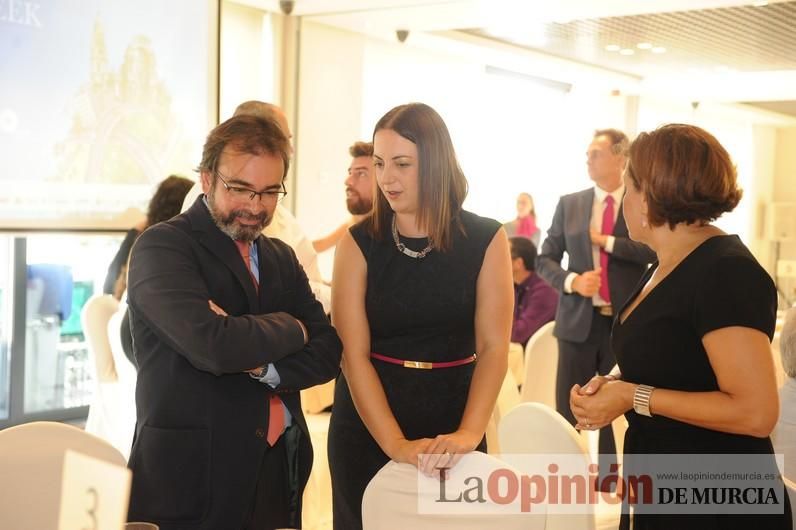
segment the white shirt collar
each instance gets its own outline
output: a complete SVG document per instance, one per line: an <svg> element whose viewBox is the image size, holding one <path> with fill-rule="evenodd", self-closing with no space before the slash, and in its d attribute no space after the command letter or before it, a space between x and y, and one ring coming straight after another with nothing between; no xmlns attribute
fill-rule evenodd
<svg viewBox="0 0 796 530"><path fill-rule="evenodd" d="M610 193L597 186L594 187L595 193L595 201L601 204L605 201L605 199L608 195L612 196L614 200L614 204L618 205L621 201L624 193L625 187L623 183L619 188Z"/></svg>

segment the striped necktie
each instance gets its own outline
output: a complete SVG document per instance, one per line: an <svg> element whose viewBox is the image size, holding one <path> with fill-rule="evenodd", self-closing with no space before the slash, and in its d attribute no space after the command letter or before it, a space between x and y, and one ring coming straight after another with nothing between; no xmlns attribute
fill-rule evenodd
<svg viewBox="0 0 796 530"><path fill-rule="evenodd" d="M285 428L285 415L282 400L275 394L271 394L269 398L269 424L266 438L269 445L273 446L281 435ZM246 266L251 278L259 294L259 286L256 277L252 271L252 263L250 257L250 243L245 241L235 240L235 244Z"/></svg>

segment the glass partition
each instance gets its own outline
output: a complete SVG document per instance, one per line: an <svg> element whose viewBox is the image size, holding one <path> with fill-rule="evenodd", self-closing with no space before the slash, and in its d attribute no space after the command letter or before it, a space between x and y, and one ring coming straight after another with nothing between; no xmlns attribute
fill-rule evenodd
<svg viewBox="0 0 796 530"><path fill-rule="evenodd" d="M10 344L12 332L12 302L13 298L12 279L12 237L0 236L0 420L8 419L10 404Z"/></svg>
<svg viewBox="0 0 796 530"><path fill-rule="evenodd" d="M109 264L121 240L118 236L74 235L37 235L27 238L26 280L24 412L29 413L78 407L89 404L95 379L93 361L89 354L81 323L81 312L88 299L95 294L102 294L103 281Z"/></svg>

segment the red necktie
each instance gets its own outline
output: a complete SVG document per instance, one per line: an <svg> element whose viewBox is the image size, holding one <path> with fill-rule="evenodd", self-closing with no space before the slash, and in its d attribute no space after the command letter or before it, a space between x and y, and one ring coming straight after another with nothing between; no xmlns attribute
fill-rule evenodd
<svg viewBox="0 0 796 530"><path fill-rule="evenodd" d="M285 426L285 419L282 400L275 394L271 394L269 398L269 423L266 438L269 445L273 446L279 438L284 430ZM252 272L249 252L251 243L235 240L235 244L246 266L253 283L259 293L259 286L256 278Z"/></svg>
<svg viewBox="0 0 796 530"><path fill-rule="evenodd" d="M601 282L599 290L599 295L605 302L611 304L608 277L608 268L609 254L601 247L599 253L600 257L601 276ZM601 232L605 235L612 235L614 228L614 199L611 195L607 195L605 199L605 205L603 213Z"/></svg>

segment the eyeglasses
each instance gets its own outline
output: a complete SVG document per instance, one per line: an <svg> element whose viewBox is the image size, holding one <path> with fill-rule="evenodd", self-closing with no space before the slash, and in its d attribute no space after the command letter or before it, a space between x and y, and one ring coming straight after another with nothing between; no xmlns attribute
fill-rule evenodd
<svg viewBox="0 0 796 530"><path fill-rule="evenodd" d="M219 171L215 171L215 173L221 181L223 185L232 198L241 201L246 200L253 201L257 197L262 202L277 202L282 200L288 194L282 181L280 190L267 190L258 192L248 188L229 185Z"/></svg>

